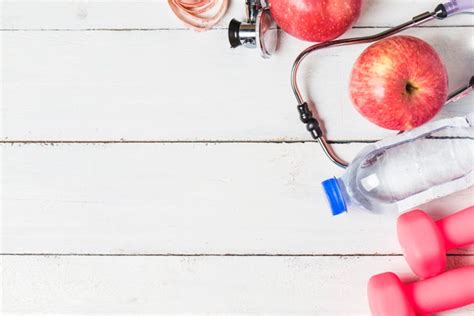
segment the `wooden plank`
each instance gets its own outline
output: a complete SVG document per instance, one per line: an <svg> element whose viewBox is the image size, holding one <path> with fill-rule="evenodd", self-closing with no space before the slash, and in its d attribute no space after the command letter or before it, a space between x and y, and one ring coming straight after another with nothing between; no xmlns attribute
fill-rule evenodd
<svg viewBox="0 0 474 316"><path fill-rule="evenodd" d="M125 1L105 1L101 0L77 1L33 1L3 0L0 5L2 5L2 11L0 25L3 29L128 29L156 29L183 28L183 26L172 13L165 0ZM364 2L363 14L357 22L357 27L374 26L391 26L399 24L425 11L433 10L438 2L430 0L370 0ZM240 1L230 1L230 9L217 28L226 28L230 18L244 18L244 0ZM472 16L466 15L461 15L442 21L436 21L429 23L433 25L448 26L459 25L470 25L474 24Z"/></svg>
<svg viewBox="0 0 474 316"><path fill-rule="evenodd" d="M342 171L328 161L316 144L191 144L3 144L2 253L157 254L175 253L196 254L252 254L256 253L273 254L347 254L400 253L395 230L396 213L378 216L356 211L334 218L330 214L320 182L333 176L340 176ZM474 204L473 189L422 207L438 217ZM352 157L362 148L361 144L337 145L337 150L346 158ZM474 253L474 248L461 250L462 253Z"/></svg>
<svg viewBox="0 0 474 316"><path fill-rule="evenodd" d="M69 314L168 313L184 313L265 314L270 313L326 315L369 315L366 294L367 282L371 275L388 271L395 271L405 280L414 280L402 257L88 257L8 256L0 258L3 271L4 313L27 313L32 312ZM450 257L450 266L455 267L474 263L474 257ZM443 315L472 315L474 309L472 305Z"/></svg>
<svg viewBox="0 0 474 316"><path fill-rule="evenodd" d="M135 32L3 32L3 98L1 106L4 126L0 132L0 139L7 140L227 140L306 140L310 137L298 119L294 98L289 85L289 76L293 58L307 45L284 35L278 56L268 62L259 58L256 51L246 49L232 50L228 48L225 29L197 35L191 32L175 30L170 31ZM347 85L352 65L365 45L348 48L338 48L319 53L302 64L301 87L305 95L317 103L331 140L358 140L377 139L393 133L377 127L360 116L350 104ZM447 66L452 90L465 84L472 74L472 69L465 66L473 61L471 50L472 28L451 28L429 29L422 28L406 32L429 41L442 56ZM438 117L462 115L472 111L473 96L446 107ZM382 29L356 29L353 35L367 35Z"/></svg>

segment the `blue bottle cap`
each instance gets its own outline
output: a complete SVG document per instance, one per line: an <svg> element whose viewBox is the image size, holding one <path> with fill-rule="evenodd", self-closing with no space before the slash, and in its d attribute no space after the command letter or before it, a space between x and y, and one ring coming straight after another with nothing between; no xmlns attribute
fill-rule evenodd
<svg viewBox="0 0 474 316"><path fill-rule="evenodd" d="M338 181L335 177L322 182L323 187L325 191L327 198L331 207L333 216L335 216L347 211L346 203L343 197L342 191Z"/></svg>

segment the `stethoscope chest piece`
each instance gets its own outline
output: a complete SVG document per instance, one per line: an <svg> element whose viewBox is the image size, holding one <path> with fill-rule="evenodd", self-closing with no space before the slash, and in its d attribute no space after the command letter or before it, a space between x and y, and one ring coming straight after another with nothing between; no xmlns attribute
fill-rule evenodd
<svg viewBox="0 0 474 316"><path fill-rule="evenodd" d="M265 58L270 58L276 50L278 42L278 28L268 8L261 6L260 1L252 0L246 1L247 13L247 19L244 23L234 19L231 20L229 25L228 34L229 41L232 48L243 46L249 48L258 48L262 57Z"/></svg>
<svg viewBox="0 0 474 316"><path fill-rule="evenodd" d="M277 48L278 40L278 29L277 25L272 16L269 9L265 8L259 12L256 23L257 27L256 31L257 40L257 44L261 54L263 58L270 58L275 52Z"/></svg>

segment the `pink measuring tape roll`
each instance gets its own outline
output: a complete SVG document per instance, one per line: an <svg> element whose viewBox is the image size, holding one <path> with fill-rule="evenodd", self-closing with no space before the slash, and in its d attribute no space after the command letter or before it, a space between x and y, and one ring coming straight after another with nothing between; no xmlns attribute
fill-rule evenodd
<svg viewBox="0 0 474 316"><path fill-rule="evenodd" d="M223 17L227 9L229 0L168 0L169 5L175 14L185 25L194 30L200 32L210 29L213 26ZM216 10L215 14L209 17L205 15L212 10ZM215 7L220 4L220 7Z"/></svg>

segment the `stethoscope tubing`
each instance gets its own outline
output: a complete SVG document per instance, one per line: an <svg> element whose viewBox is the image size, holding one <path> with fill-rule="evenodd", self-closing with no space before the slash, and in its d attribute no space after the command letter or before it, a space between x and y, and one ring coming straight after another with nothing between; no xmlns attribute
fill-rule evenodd
<svg viewBox="0 0 474 316"><path fill-rule="evenodd" d="M298 70L303 60L310 54L316 51L327 48L375 42L403 31L409 28L417 26L426 23L435 19L441 19L463 10L473 8L473 0L451 0L450 2L440 5L432 12L426 12L412 18L411 20L397 26L374 35L335 40L312 45L299 54L294 62L291 73L291 86L296 99L298 103L298 107L303 123L307 124L307 129L311 132L313 139L319 143L324 153L333 163L342 168L347 168L348 164L333 151L320 127L320 122L314 116L307 103L305 102L298 86L297 79ZM452 93L448 98L446 103L455 102L469 93L473 88L474 83L473 76L468 86L462 88Z"/></svg>

